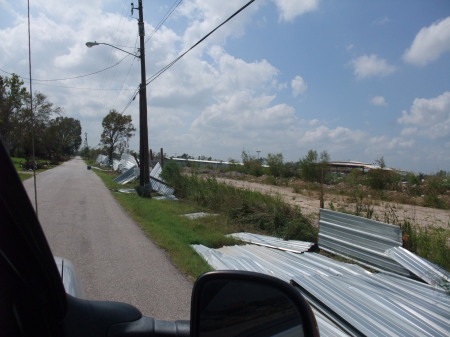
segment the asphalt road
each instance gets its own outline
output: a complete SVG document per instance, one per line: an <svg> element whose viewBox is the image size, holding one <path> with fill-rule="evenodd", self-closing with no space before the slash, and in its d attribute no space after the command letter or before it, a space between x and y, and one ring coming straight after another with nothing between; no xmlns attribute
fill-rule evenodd
<svg viewBox="0 0 450 337"><path fill-rule="evenodd" d="M41 173L37 175L38 215L54 255L64 257L72 261L80 278L87 299L98 300L107 300L125 302L136 306L144 315L165 320L189 319L192 283L173 266L164 251L157 247L143 232L139 227L122 209L96 174L88 169L81 159L75 158L55 168ZM23 183L34 205L34 188L33 179L28 179Z"/></svg>

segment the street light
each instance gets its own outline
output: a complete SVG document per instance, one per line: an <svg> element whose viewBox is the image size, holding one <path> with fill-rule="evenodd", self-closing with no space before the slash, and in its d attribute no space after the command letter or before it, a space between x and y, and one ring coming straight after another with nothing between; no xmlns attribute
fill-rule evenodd
<svg viewBox="0 0 450 337"><path fill-rule="evenodd" d="M95 42L86 42L86 46L89 48L94 47L92 46L102 45L106 45L119 50L135 57L140 58L141 58L141 56L137 54L134 54L120 48L110 44L106 43L99 42L93 41Z"/></svg>
<svg viewBox="0 0 450 337"><path fill-rule="evenodd" d="M149 191L145 191L144 187L150 184L149 159L148 132L147 117L146 77L145 62L145 45L144 38L145 34L143 18L143 13L142 0L139 0L139 7L134 9L139 9L139 15L138 26L139 30L140 42L139 56L107 43L96 42L87 42L86 46L90 48L99 45L106 45L141 59L141 81L139 91L139 111L140 147L140 189L138 193L143 196L150 196Z"/></svg>

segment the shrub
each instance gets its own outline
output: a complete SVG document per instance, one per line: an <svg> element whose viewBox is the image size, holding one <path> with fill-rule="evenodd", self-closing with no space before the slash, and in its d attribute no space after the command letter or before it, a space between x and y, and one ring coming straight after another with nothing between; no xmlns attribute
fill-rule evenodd
<svg viewBox="0 0 450 337"><path fill-rule="evenodd" d="M299 208L294 208L285 203L281 199L251 191L238 189L218 182L213 178L202 178L195 174L183 176L177 167L166 165L163 170L162 177L170 184L175 187L175 194L191 201L214 212L223 214L241 230L251 230L265 233L270 235L292 239L313 241L317 241L317 231L310 222L301 212Z"/></svg>

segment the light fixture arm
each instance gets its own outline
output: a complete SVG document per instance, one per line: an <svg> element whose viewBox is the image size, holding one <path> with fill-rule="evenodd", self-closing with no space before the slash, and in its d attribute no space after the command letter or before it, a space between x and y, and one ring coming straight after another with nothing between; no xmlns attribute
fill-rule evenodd
<svg viewBox="0 0 450 337"><path fill-rule="evenodd" d="M141 58L141 56L137 54L134 54L120 48L113 45L107 43L103 43L94 41L95 42L86 42L86 46L89 48L94 47L92 46L102 45L106 45L119 50L135 57L140 58Z"/></svg>

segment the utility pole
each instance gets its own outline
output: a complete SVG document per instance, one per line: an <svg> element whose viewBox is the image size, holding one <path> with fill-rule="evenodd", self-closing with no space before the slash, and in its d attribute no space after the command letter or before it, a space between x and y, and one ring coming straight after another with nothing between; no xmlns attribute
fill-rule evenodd
<svg viewBox="0 0 450 337"><path fill-rule="evenodd" d="M139 31L140 43L141 78L141 82L139 92L139 117L140 139L140 186L142 187L149 184L149 153L148 136L147 113L146 77L145 58L145 42L144 40L145 34L143 14L142 0L138 0L139 8L134 8L133 2L131 5L133 9L138 9L139 13L138 27Z"/></svg>
<svg viewBox="0 0 450 337"><path fill-rule="evenodd" d="M86 159L88 156L88 145L87 136L87 132L85 132L85 138L84 143L85 155Z"/></svg>

